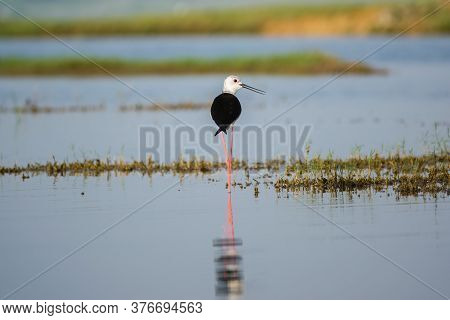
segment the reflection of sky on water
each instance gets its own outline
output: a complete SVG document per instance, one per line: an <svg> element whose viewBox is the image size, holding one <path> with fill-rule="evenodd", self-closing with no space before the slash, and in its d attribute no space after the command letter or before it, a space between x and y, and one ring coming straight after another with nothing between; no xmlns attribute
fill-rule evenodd
<svg viewBox="0 0 450 320"><path fill-rule="evenodd" d="M448 85L450 70L450 46L447 38L405 38L396 41L382 50L369 60L373 65L389 69L389 75L361 76L344 76L275 122L279 124L313 125L311 136L312 152L327 154L330 150L339 156L347 156L355 146L362 145L364 151L392 147L405 140L407 148L412 147L418 152L422 151L424 136L433 132L435 122L440 123L441 134L445 134L448 126L450 95ZM138 158L138 126L143 125L177 125L176 121L163 113L120 114L116 109L121 105L147 102L113 79L100 77L86 78L71 77L57 78L2 78L0 80L0 105L7 107L23 104L28 98L41 105L60 106L105 104L109 111L100 113L24 116L0 114L1 158L4 163L46 161L53 155L58 159L115 156L122 155L127 159ZM219 56L224 48L238 53L288 51L294 48L322 48L327 52L351 59L362 56L382 43L387 38L335 38L327 39L297 38L225 37L216 42L207 37L195 37L191 39L165 37L157 38L137 38L127 39L73 39L74 46L89 54L120 54L125 57L139 57L144 53L153 58L167 54L181 54L176 46L184 46L183 54ZM258 126L267 122L328 80L329 75L311 77L243 76L246 81L269 92L265 97L245 92L238 92L244 110L237 124L253 124ZM203 76L166 76L122 77L129 83L145 95L158 102L167 103L211 101L221 89L224 75L207 75ZM40 55L56 54L65 48L49 40L14 40L1 39L0 54L27 52ZM193 111L176 111L176 116L196 128L212 123L208 110ZM237 134L236 150L244 148ZM287 153L283 148L276 146L278 153Z"/></svg>
<svg viewBox="0 0 450 320"><path fill-rule="evenodd" d="M206 177L188 177L179 185L22 291L16 298L103 299L111 298L144 299L186 299L215 298L215 252L210 240L221 236L227 205L225 198L225 172L213 176L221 182L208 183ZM234 224L236 236L243 239L244 245L238 248L244 264L244 285L243 298L377 298L438 298L436 295L379 257L296 201L293 196L277 198L273 191L261 186L259 198L255 200L252 189L233 191ZM1 296L16 286L172 184L177 178L155 176L150 179L137 174L124 177L92 177L85 180L81 177L51 178L41 175L22 182L20 177L5 176L0 178L0 250L2 257L0 268ZM449 268L450 225L449 204L446 198L431 199L409 198L396 201L393 195L360 193L351 200L343 193L333 198L329 194L299 197L304 201L444 293L450 294L450 280L447 276Z"/></svg>
<svg viewBox="0 0 450 320"><path fill-rule="evenodd" d="M313 126L310 137L313 153L327 154L331 150L338 156L347 156L356 145L363 145L363 152L395 146L405 140L407 148L413 147L416 152L423 152L423 141L427 132L434 133L434 123L439 122L441 133L445 135L448 126L449 112L448 87L444 81L449 75L445 67L436 67L395 70L391 76L355 77L351 76L340 79L329 87L276 121L283 126L294 124L300 127L309 124ZM163 112L121 113L117 111L119 102L134 103L139 100L124 93L123 100L113 93L112 87L126 91L112 80L102 78L89 80L67 79L41 79L38 85L27 79L2 79L0 87L2 99L14 92L17 96L16 101L21 101L34 92L43 105L62 105L106 103L110 106L107 112L83 114L24 115L0 114L1 157L4 163L46 161L53 155L58 159L76 159L124 155L125 159L138 158L138 127L144 125L162 127L167 125L174 126L178 123ZM325 81L327 76L310 78L256 77L245 77L246 81L271 92L268 96L262 97L246 92L238 92L243 107L243 113L237 123L259 126L269 121L295 103L301 97ZM223 80L221 76L167 78L153 77L126 79L140 90L157 101L169 102L192 101L201 102L217 95ZM203 126L213 124L208 110L193 111L177 111L175 115L192 126L196 132ZM244 146L238 133L236 137L236 156ZM286 154L288 150L274 144L274 150L280 154ZM66 99L63 92L71 92L78 98ZM427 82L422 81L425 73L428 77ZM250 147L256 144L249 140ZM207 137L207 144L213 142ZM221 150L216 141L217 150ZM190 147L196 148L194 142Z"/></svg>
<svg viewBox="0 0 450 320"><path fill-rule="evenodd" d="M137 58L144 59L157 59L183 57L216 57L238 55L247 55L281 53L296 51L306 51L317 50L336 55L342 58L354 60L361 58L374 50L390 38L383 36L359 37L307 37L235 36L215 36L166 36L148 37L142 36L120 37L70 37L62 39L85 55L97 57L115 57L129 59ZM450 58L450 48L448 37L410 37L406 36L395 40L371 56L367 61L383 67L385 63L394 62L398 64L444 62L448 62ZM50 38L2 38L0 42L0 56L24 56L43 57L76 55L73 51L60 43Z"/></svg>

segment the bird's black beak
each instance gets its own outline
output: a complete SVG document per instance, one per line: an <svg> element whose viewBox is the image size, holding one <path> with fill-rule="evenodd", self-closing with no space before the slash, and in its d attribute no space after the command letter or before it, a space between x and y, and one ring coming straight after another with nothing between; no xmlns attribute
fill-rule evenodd
<svg viewBox="0 0 450 320"><path fill-rule="evenodd" d="M255 88L250 86L243 83L241 83L241 86L244 88L249 90L263 95L267 93L266 92L262 90L258 89Z"/></svg>

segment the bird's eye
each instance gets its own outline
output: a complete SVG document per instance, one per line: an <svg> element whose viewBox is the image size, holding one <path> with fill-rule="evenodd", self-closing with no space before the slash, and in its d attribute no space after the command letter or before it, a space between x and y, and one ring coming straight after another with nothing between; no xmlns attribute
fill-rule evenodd
<svg viewBox="0 0 450 320"><path fill-rule="evenodd" d="M234 79L235 84L237 81L237 79Z"/></svg>

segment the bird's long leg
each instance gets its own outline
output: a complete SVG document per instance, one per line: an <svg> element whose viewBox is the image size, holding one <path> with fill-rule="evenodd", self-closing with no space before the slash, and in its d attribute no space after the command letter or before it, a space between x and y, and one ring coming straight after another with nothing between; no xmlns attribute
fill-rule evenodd
<svg viewBox="0 0 450 320"><path fill-rule="evenodd" d="M235 239L234 229L233 214L232 207L231 190L230 188L228 193L227 210L227 238L231 240L233 244L232 246L228 248L229 254L236 255L236 249L234 245ZM232 124L230 127L229 145L228 164L228 183L230 186L232 173L233 155L233 134L234 128Z"/></svg>
<svg viewBox="0 0 450 320"><path fill-rule="evenodd" d="M233 152L233 137L234 127L232 123L231 127L230 140L230 153L229 157L230 167L230 171L232 171Z"/></svg>
<svg viewBox="0 0 450 320"><path fill-rule="evenodd" d="M228 164L228 185L231 186L232 167L232 163L233 145L233 132L234 130L233 123L230 127L229 145ZM229 189L229 193L231 193L231 189Z"/></svg>
<svg viewBox="0 0 450 320"><path fill-rule="evenodd" d="M228 167L228 152L225 139L225 133L221 132L221 139L224 151L225 159L225 161Z"/></svg>
<svg viewBox="0 0 450 320"><path fill-rule="evenodd" d="M225 133L223 132L221 132L221 138L224 150L225 157L226 161L227 169L227 178L228 188L228 192L231 192L231 171L227 148L225 138Z"/></svg>

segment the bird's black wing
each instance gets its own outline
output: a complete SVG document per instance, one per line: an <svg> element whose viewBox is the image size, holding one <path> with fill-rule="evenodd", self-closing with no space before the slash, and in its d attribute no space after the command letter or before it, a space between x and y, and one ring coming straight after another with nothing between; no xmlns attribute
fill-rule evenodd
<svg viewBox="0 0 450 320"><path fill-rule="evenodd" d="M215 98L211 107L211 115L215 123L220 127L218 132L223 131L226 133L226 131L233 122L237 120L240 115L241 111L241 106L239 101L234 95L227 93L223 93Z"/></svg>

